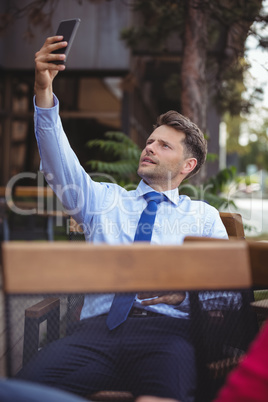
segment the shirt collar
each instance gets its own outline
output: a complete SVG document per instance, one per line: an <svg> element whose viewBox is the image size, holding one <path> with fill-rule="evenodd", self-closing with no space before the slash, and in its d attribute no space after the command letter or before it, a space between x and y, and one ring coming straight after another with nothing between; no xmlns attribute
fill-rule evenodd
<svg viewBox="0 0 268 402"><path fill-rule="evenodd" d="M174 188L176 189L173 189L162 192L160 192L166 195L166 196L173 204L178 205L179 203L179 192L178 188ZM138 194L136 195L141 196L151 191L156 191L148 185L142 180L141 180L136 190Z"/></svg>

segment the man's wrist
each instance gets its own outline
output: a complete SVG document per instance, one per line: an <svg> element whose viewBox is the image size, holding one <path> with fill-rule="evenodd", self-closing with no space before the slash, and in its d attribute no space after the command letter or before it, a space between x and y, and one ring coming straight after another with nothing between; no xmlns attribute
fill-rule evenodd
<svg viewBox="0 0 268 402"><path fill-rule="evenodd" d="M34 90L36 98L36 106L40 107L41 108L50 108L54 106L54 102L53 93L52 87L46 88L45 89L38 87L35 83Z"/></svg>

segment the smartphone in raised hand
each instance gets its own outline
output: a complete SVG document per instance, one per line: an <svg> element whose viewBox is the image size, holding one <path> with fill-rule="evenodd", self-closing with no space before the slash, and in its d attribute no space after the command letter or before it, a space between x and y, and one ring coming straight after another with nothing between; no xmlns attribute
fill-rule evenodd
<svg viewBox="0 0 268 402"><path fill-rule="evenodd" d="M66 48L62 48L52 52L54 54L65 54L66 56L65 60L63 61L64 60L51 61L51 63L58 64L64 64L70 51L73 41L79 26L81 20L79 18L73 19L65 20L61 21L57 30L56 35L57 36L63 35L63 41L67 41L68 43L67 47Z"/></svg>

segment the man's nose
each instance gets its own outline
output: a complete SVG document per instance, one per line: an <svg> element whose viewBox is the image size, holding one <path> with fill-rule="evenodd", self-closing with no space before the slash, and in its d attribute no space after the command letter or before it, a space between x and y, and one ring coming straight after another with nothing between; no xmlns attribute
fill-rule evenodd
<svg viewBox="0 0 268 402"><path fill-rule="evenodd" d="M153 153L154 155L155 152L154 147L152 143L148 144L147 144L145 149L147 153Z"/></svg>

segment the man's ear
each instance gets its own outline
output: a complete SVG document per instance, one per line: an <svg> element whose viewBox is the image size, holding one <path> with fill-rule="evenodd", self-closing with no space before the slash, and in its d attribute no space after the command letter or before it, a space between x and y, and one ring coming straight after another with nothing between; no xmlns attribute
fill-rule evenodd
<svg viewBox="0 0 268 402"><path fill-rule="evenodd" d="M187 175L194 170L197 164L197 159L195 158L187 158L184 163L182 169L181 173Z"/></svg>

